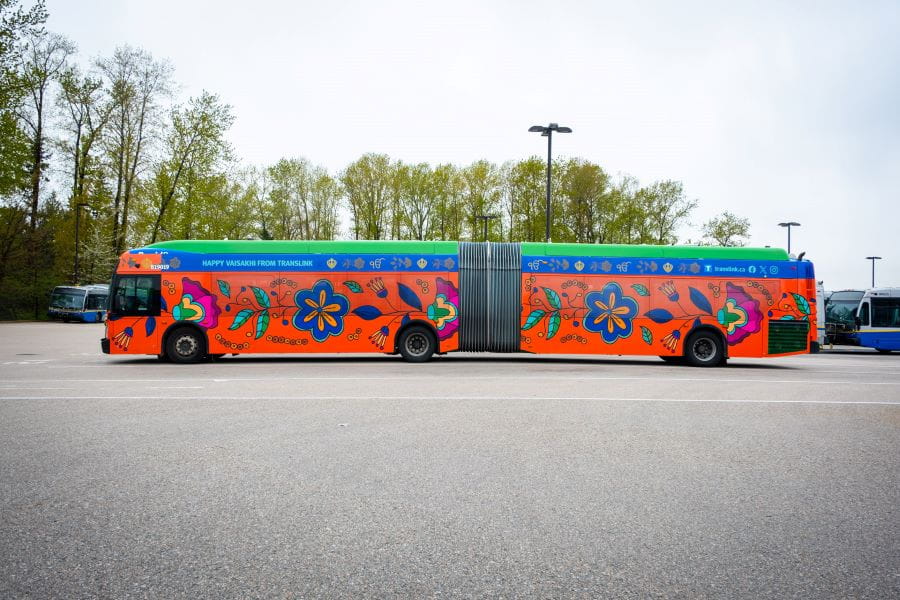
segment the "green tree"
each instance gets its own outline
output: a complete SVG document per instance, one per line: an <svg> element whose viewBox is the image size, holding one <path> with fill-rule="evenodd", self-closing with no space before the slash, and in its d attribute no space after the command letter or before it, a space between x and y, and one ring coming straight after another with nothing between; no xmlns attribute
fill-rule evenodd
<svg viewBox="0 0 900 600"><path fill-rule="evenodd" d="M639 237L635 242L645 244L659 244L668 245L677 243L677 229L686 222L688 217L697 204L695 200L688 200L683 191L683 186L681 182L669 180L655 183L647 187L640 188L636 194L635 199L641 220L638 230Z"/></svg>
<svg viewBox="0 0 900 600"><path fill-rule="evenodd" d="M338 183L323 168L313 166L307 159L282 159L267 170L268 190L263 229L278 239L304 239L309 240L334 239L338 232L338 208L342 194Z"/></svg>
<svg viewBox="0 0 900 600"><path fill-rule="evenodd" d="M431 174L431 187L434 198L434 205L429 238L443 241L463 239L462 227L464 210L462 206L463 185L459 170L451 164L440 164L435 167Z"/></svg>
<svg viewBox="0 0 900 600"><path fill-rule="evenodd" d="M750 223L749 219L739 217L728 211L724 211L722 214L710 220L703 224L702 230L706 243L723 246L744 246L749 235Z"/></svg>
<svg viewBox="0 0 900 600"><path fill-rule="evenodd" d="M504 185L505 216L509 225L509 241L545 241L546 211L546 163L539 157L535 156L521 161L505 164L502 170ZM555 202L551 208L559 209Z"/></svg>
<svg viewBox="0 0 900 600"><path fill-rule="evenodd" d="M384 239L389 234L392 221L391 208L391 191L393 183L393 168L387 155L370 153L353 162L341 173L340 177L351 212L352 228L355 239L368 239L373 240Z"/></svg>
<svg viewBox="0 0 900 600"><path fill-rule="evenodd" d="M221 102L217 96L204 91L199 97L191 99L185 108L176 107L172 111L164 158L155 166L156 194L155 210L156 214L150 237L151 244L157 240L163 220L172 204L177 202L194 203L197 208L207 206L195 199L192 193L193 184L216 171L230 156L230 148L224 136L234 121L230 106Z"/></svg>
<svg viewBox="0 0 900 600"><path fill-rule="evenodd" d="M461 193L461 211L465 224L463 236L473 241L483 239L485 225L477 215L493 215L497 218L487 218L487 231L489 240L502 240L502 208L501 203L503 192L501 173L497 166L485 160L479 160L460 170Z"/></svg>
<svg viewBox="0 0 900 600"><path fill-rule="evenodd" d="M604 243L610 235L610 225L614 220L616 207L611 193L610 178L600 166L580 159L571 159L556 167L562 174L557 197L565 200L563 207L565 211L564 217L560 223L558 240L581 243Z"/></svg>
<svg viewBox="0 0 900 600"><path fill-rule="evenodd" d="M73 204L89 201L88 192L93 181L95 186L102 181L101 157L98 150L102 135L112 113L112 104L104 94L102 78L82 75L76 67L71 67L60 75L60 92L57 101L65 115L65 137L61 140L59 145L70 162L71 179L72 183L70 198Z"/></svg>
<svg viewBox="0 0 900 600"><path fill-rule="evenodd" d="M398 163L395 168L397 207L402 217L403 229L398 237L425 240L433 230L432 221L435 212L437 195L435 191L435 178L431 168L426 162L413 165Z"/></svg>

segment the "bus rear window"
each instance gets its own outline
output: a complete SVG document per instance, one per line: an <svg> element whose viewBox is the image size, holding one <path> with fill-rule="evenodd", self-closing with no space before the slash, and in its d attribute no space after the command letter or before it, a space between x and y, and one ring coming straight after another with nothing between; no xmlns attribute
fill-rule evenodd
<svg viewBox="0 0 900 600"><path fill-rule="evenodd" d="M115 315L124 316L158 316L160 312L160 275L121 275L116 277L111 291L112 299L111 313Z"/></svg>

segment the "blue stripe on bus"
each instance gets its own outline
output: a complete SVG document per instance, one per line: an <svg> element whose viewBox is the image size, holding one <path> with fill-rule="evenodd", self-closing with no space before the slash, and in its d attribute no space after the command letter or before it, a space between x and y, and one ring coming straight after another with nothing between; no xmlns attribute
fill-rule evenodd
<svg viewBox="0 0 900 600"><path fill-rule="evenodd" d="M162 256L162 264L149 266L150 270L168 272L239 272L243 271L276 272L395 272L403 271L422 272L454 272L458 270L458 256L454 254L430 254L424 255L386 254L382 255L366 254L353 255L343 254L273 254L269 255L251 254L204 254L175 251L139 250L131 253L131 267L139 268L141 264L137 257L142 254Z"/></svg>
<svg viewBox="0 0 900 600"><path fill-rule="evenodd" d="M162 264L151 267L155 270L173 272L232 272L251 271L274 272L397 272L401 271L424 272L457 272L459 257L455 254L386 254L382 255L366 254L276 254L270 255L204 254L175 251L137 250L131 255L158 254L163 256ZM778 278L814 278L813 265L807 261L761 261L706 259L664 259L609 257L572 257L522 256L522 272L539 273L665 276L670 277L687 276ZM135 260L131 266L137 268L140 262Z"/></svg>
<svg viewBox="0 0 900 600"><path fill-rule="evenodd" d="M814 278L812 262L804 261L761 261L706 259L664 259L609 257L568 257L522 256L522 272L537 273L663 276L668 277L692 276L707 277L798 278Z"/></svg>

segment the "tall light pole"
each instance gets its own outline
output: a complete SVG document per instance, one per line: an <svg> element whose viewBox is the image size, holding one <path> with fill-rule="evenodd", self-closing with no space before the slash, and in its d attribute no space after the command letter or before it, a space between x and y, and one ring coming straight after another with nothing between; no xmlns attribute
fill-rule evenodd
<svg viewBox="0 0 900 600"><path fill-rule="evenodd" d="M869 256L865 258L872 261L871 287L874 288L875 286L875 261L883 258L879 256Z"/></svg>
<svg viewBox="0 0 900 600"><path fill-rule="evenodd" d="M551 123L547 126L534 125L529 128L528 132L539 132L544 136L548 138L547 180L546 187L546 208L545 241L550 243L550 232L551 214L550 210L551 194L552 144L552 133L555 131L559 133L571 133L572 129L568 127L560 126L556 123Z"/></svg>
<svg viewBox="0 0 900 600"><path fill-rule="evenodd" d="M75 285L78 285L80 281L79 264L79 254L80 244L79 240L80 234L80 220L81 208L90 206L86 203L77 203L75 206L76 219L75 230L75 247L74 270L74 281Z"/></svg>
<svg viewBox="0 0 900 600"><path fill-rule="evenodd" d="M782 227L787 227L788 233L788 240L787 249L789 256L791 251L791 227L798 227L802 224L795 222L784 222L777 224Z"/></svg>
<svg viewBox="0 0 900 600"><path fill-rule="evenodd" d="M488 220L493 219L499 216L495 214L476 214L475 218L483 221L483 241L487 242L488 224Z"/></svg>

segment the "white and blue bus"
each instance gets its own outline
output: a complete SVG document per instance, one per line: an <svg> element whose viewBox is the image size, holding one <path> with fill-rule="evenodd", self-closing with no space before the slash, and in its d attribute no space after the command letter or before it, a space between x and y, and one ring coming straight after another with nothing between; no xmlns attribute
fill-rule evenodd
<svg viewBox="0 0 900 600"><path fill-rule="evenodd" d="M83 286L58 286L54 288L51 294L48 312L48 316L52 319L59 319L65 322L73 321L90 322L102 322L106 315L108 295L108 285L98 284Z"/></svg>
<svg viewBox="0 0 900 600"><path fill-rule="evenodd" d="M865 291L859 303L856 315L857 332L855 336L860 346L872 348L884 353L900 350L900 288L876 288Z"/></svg>

